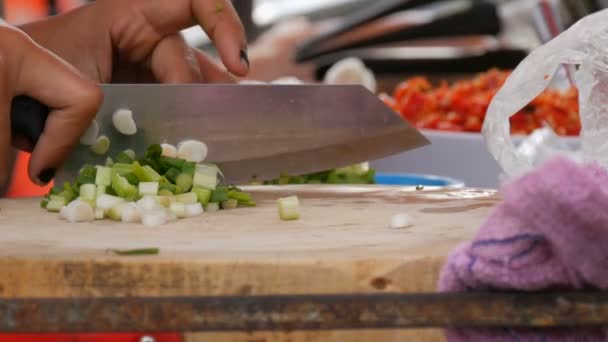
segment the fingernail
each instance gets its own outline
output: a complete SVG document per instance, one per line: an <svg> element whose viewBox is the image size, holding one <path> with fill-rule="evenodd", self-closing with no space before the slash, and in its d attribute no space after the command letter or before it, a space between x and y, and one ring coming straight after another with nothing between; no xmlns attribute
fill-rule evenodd
<svg viewBox="0 0 608 342"><path fill-rule="evenodd" d="M54 177L56 172L56 169L54 168L48 168L44 170L38 175L38 179L44 184L46 184L50 182Z"/></svg>
<svg viewBox="0 0 608 342"><path fill-rule="evenodd" d="M241 50L240 53L241 60L246 64L249 69L250 64L247 52L245 50Z"/></svg>

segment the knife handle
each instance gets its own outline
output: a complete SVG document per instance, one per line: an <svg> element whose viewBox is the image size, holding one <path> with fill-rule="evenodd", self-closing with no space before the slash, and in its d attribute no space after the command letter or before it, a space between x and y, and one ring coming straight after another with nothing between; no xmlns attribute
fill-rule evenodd
<svg viewBox="0 0 608 342"><path fill-rule="evenodd" d="M44 129L47 118L50 112L50 108L36 100L27 96L17 96L12 101L10 113L11 125L11 131L12 137L21 137L27 139L32 148L36 145Z"/></svg>

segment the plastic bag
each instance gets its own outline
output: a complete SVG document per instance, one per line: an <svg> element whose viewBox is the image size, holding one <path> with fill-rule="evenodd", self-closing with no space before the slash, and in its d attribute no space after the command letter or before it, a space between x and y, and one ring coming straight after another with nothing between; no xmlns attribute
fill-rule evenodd
<svg viewBox="0 0 608 342"><path fill-rule="evenodd" d="M491 102L484 123L482 133L489 150L509 178L516 177L533 169L538 163L539 158L526 155L525 149L516 149L511 139L509 118L521 110L546 89L562 64L580 65L576 75L576 83L579 89L579 99L581 123L581 155L553 147L553 152L560 154L568 154L583 161L596 161L604 167L608 169L608 10L604 10L585 17L553 40L533 51L513 72Z"/></svg>

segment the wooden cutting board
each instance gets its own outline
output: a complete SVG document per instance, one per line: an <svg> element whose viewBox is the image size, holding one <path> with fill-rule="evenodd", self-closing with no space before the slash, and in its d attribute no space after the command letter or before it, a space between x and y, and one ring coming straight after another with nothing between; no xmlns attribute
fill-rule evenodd
<svg viewBox="0 0 608 342"><path fill-rule="evenodd" d="M0 201L0 297L9 298L37 297L144 296L172 296L314 294L387 292L427 292L435 290L438 273L447 254L460 243L471 237L499 200L495 191L470 189L428 190L375 186L289 186L285 187L249 187L259 207L213 213L156 228L109 222L69 224L60 220L56 214L46 213L35 199ZM301 217L300 221L284 222L279 220L275 200L288 195L298 195L301 200ZM107 249L127 249L159 246L161 253L156 256L121 257L108 254ZM358 333L350 337L324 332L316 335L292 336L290 341L309 340L320 341L355 340L366 334ZM390 229L391 216L400 213L410 214L413 226L403 229ZM249 341L252 335L238 334L215 334L212 340L227 341ZM373 337L388 341L406 336L404 332L384 331ZM264 336L263 341L285 340L283 335ZM210 338L209 334L195 335Z"/></svg>

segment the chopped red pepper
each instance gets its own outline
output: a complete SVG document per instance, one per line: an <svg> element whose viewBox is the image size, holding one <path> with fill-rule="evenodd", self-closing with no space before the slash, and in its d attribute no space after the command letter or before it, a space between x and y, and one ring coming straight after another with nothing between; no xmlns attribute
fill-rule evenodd
<svg viewBox="0 0 608 342"><path fill-rule="evenodd" d="M396 87L393 98L385 94L381 95L382 100L390 107L397 111L406 119L419 128L457 131L480 132L489 105L493 98L509 76L511 72L494 69L480 74L470 80L458 81L449 86L446 81L442 81L439 86L433 87L427 78L421 77L414 77L404 81ZM578 104L578 90L573 87L563 92L552 89L548 89L536 98L526 107L511 118L511 131L515 134L528 134L548 123L559 135L577 136L581 129Z"/></svg>

